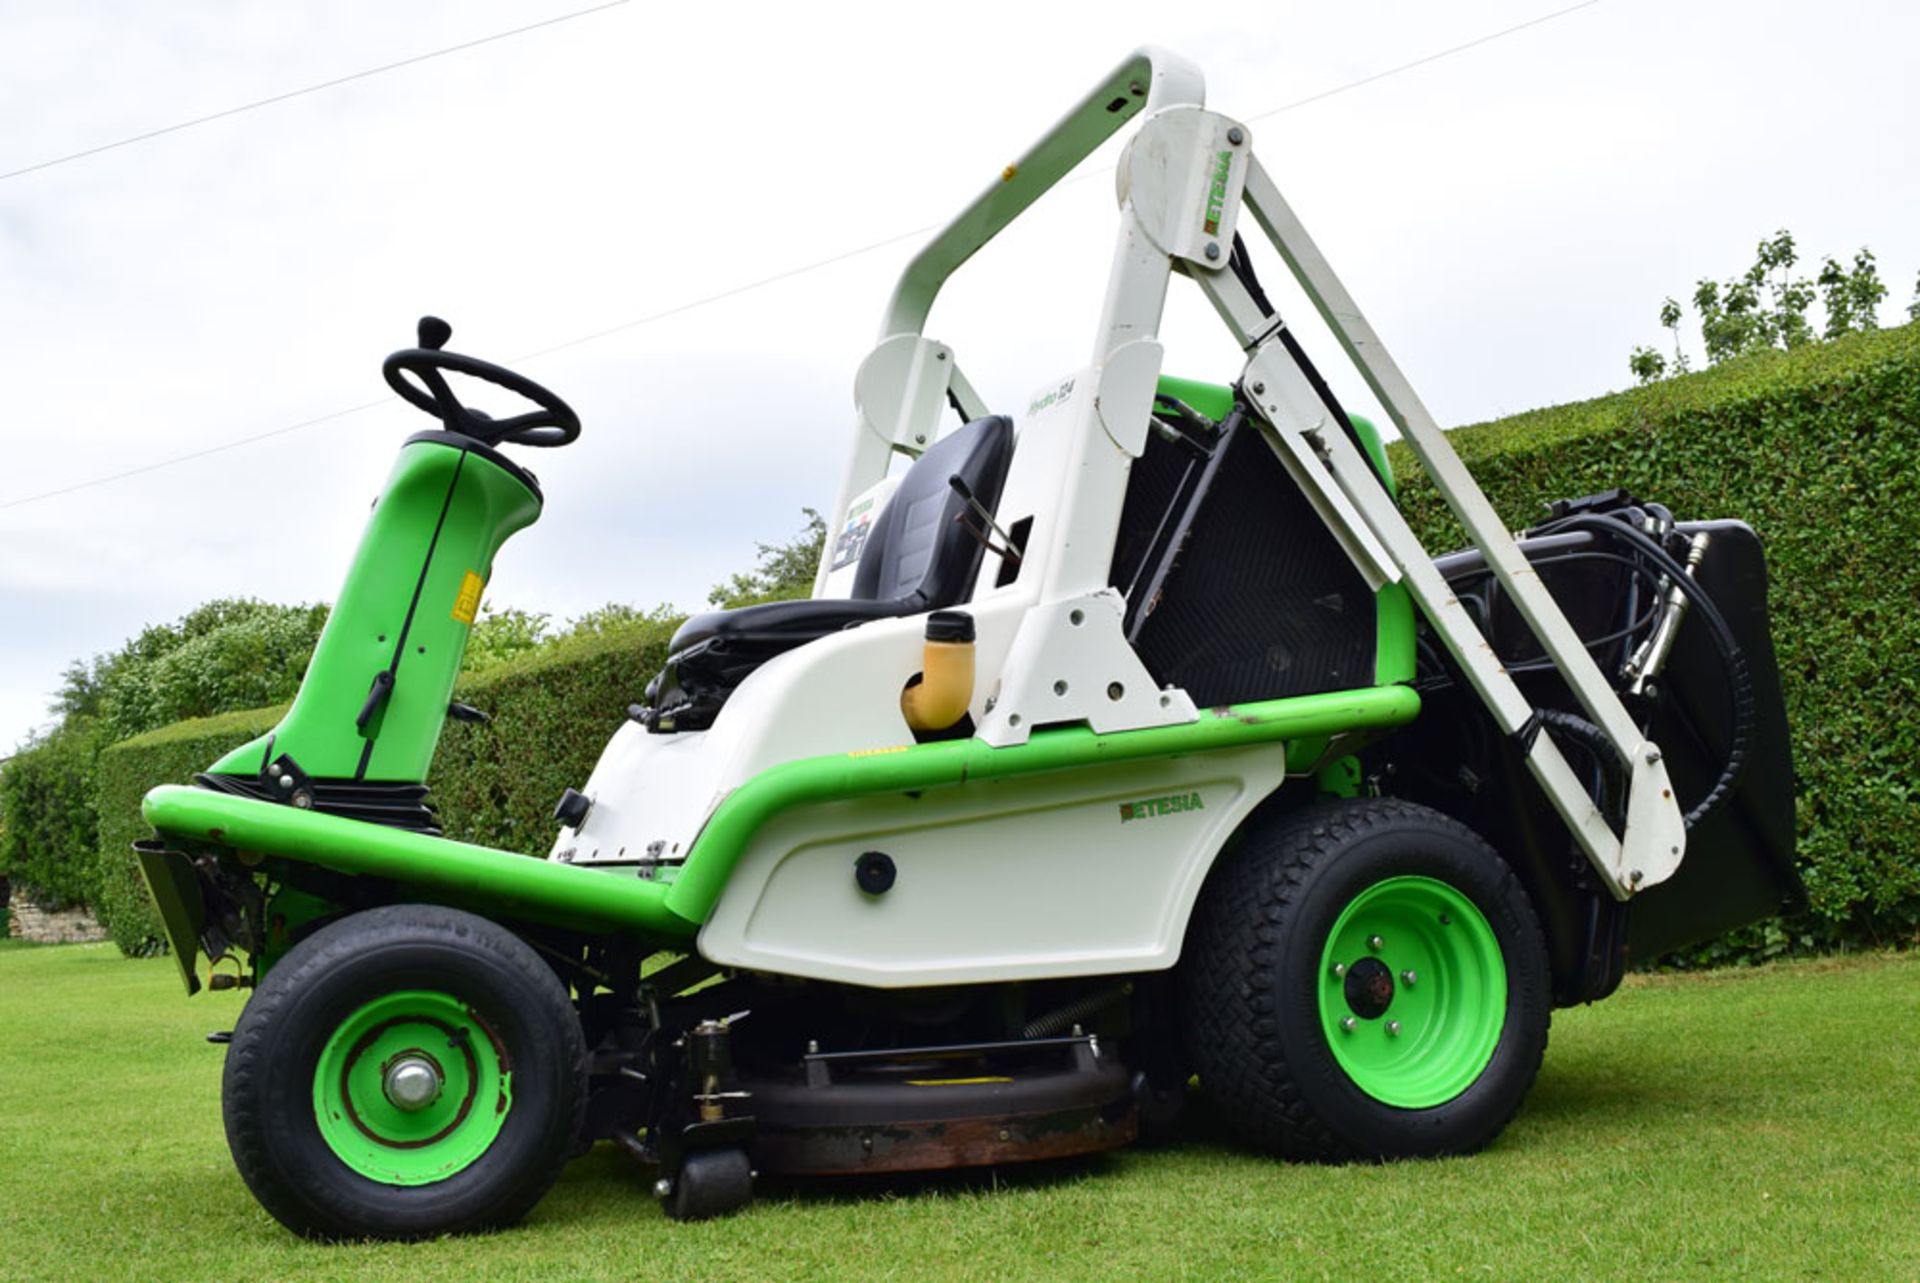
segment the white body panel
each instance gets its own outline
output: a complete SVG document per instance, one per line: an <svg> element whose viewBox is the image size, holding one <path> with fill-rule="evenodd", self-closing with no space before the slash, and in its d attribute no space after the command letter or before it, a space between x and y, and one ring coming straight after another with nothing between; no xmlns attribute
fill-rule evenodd
<svg viewBox="0 0 1920 1283"><path fill-rule="evenodd" d="M563 863L618 865L651 865L681 860L719 799L720 756L706 750L710 731L653 736L630 719L616 732L596 764L583 791L594 803L578 829L562 828L548 858Z"/></svg>
<svg viewBox="0 0 1920 1283"><path fill-rule="evenodd" d="M909 987L993 980L1109 974L1166 969L1178 960L1191 907L1214 858L1248 811L1279 785L1285 773L1285 747L1277 744L1165 760L1147 761L805 807L767 824L745 853L698 941L703 956L726 965L878 987ZM897 881L883 896L864 895L853 879L855 859L868 850L885 851L896 863ZM1121 807L1179 797L1127 820Z"/></svg>

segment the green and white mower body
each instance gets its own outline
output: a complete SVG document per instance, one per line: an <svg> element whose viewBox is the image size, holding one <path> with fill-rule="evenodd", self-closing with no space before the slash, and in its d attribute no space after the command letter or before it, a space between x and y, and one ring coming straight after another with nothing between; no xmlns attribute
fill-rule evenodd
<svg viewBox="0 0 1920 1283"><path fill-rule="evenodd" d="M669 1215L710 1216L746 1201L754 1169L799 1174L914 1170L1067 1156L1167 1134L1193 1071L1268 1149L1331 1158L1460 1152L1487 1143L1520 1105L1544 1049L1549 1007L1610 993L1627 963L1795 902L1790 774L1757 539L1738 522L1687 523L1622 493L1565 502L1519 541L1500 523L1256 158L1247 126L1206 109L1197 69L1146 49L1120 66L913 259L855 381L856 424L812 599L696 616L581 786L562 797L548 853L495 851L442 837L424 786L464 646L496 553L540 513L540 489L503 447L568 444L579 422L553 394L501 368L448 352L440 321L386 365L395 390L442 421L402 447L296 702L275 730L144 802L156 835L139 856L191 991L202 954L254 992L228 1053L228 1128L237 1164L268 1210L302 1233L407 1236L497 1225L530 1207L581 1140L613 1139L653 1164ZM1086 355L1009 414L994 414L924 320L946 277L1124 124L1113 270ZM1242 227L1277 251L1475 542L1435 559L1402 519L1377 432L1342 409L1260 289ZM1169 377L1157 333L1174 278L1198 285L1247 355L1230 385ZM540 408L498 421L466 408L447 375L501 384Z"/></svg>

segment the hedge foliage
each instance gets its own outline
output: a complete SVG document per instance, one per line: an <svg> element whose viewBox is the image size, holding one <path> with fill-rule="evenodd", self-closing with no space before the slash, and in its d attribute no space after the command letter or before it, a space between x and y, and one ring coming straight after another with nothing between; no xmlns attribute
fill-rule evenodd
<svg viewBox="0 0 1920 1283"><path fill-rule="evenodd" d="M183 721L111 745L101 752L95 771L95 796L98 815L97 844L98 896L89 902L121 951L136 956L160 950L163 938L160 921L141 879L131 848L133 841L153 836L140 814L140 800L149 789L162 783L185 783L226 752L269 730L285 711L285 705Z"/></svg>
<svg viewBox="0 0 1920 1283"><path fill-rule="evenodd" d="M330 609L324 605L280 606L247 597L207 601L174 622L148 626L113 652L68 666L54 708L66 719L96 719L108 742L120 740L181 721L288 700L296 693Z"/></svg>
<svg viewBox="0 0 1920 1283"><path fill-rule="evenodd" d="M454 697L492 715L491 726L448 721L432 768L433 797L449 837L544 856L555 833L551 810L565 787L583 787L601 749L661 664L677 618L642 614L575 635L463 677ZM112 745L100 753L97 771L98 846L89 828L85 849L98 851L96 880L97 893L86 897L123 951L139 955L162 948L161 926L133 861L131 842L150 835L140 816L140 799L155 784L185 782L223 754L272 728L285 710L280 706L183 722Z"/></svg>
<svg viewBox="0 0 1920 1283"><path fill-rule="evenodd" d="M6 818L0 830L0 873L9 877L12 897L54 910L96 901L99 885L96 861L72 858L70 853L92 851L97 821L93 785L94 764L102 738L93 723L83 723L49 735L9 759L0 776L0 815Z"/></svg>
<svg viewBox="0 0 1920 1283"><path fill-rule="evenodd" d="M464 841L545 856L556 834L552 810L566 787L583 788L601 750L666 659L666 645L680 620L671 617L643 616L594 634L570 636L461 680L454 697L492 715L490 726L448 722L434 761L430 780L447 834Z"/></svg>
<svg viewBox="0 0 1920 1283"><path fill-rule="evenodd" d="M1920 542L1920 324L1785 352L1764 353L1624 393L1459 430L1449 436L1506 523L1517 530L1540 519L1545 501L1620 487L1665 504L1682 518L1738 517L1760 533L1769 561L1773 630L1793 739L1799 806L1799 848L1812 910L1788 932L1809 946L1915 938L1920 931ZM1458 546L1458 529L1405 447L1396 447L1403 507L1429 546ZM1776 952L1789 938L1775 926L1737 936L1738 952Z"/></svg>

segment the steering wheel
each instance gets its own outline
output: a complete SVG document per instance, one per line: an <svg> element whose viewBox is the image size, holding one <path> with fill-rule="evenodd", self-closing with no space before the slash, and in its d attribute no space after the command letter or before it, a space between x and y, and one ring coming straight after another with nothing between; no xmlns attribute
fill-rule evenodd
<svg viewBox="0 0 1920 1283"><path fill-rule="evenodd" d="M442 420L446 428L491 446L504 442L535 447L556 447L571 443L580 434L580 418L563 400L542 386L503 367L473 357L441 350L452 334L451 325L435 316L423 316L417 324L419 347L395 351L383 361L383 373L388 384L410 404ZM506 389L534 403L539 409L497 420L483 412L463 405L448 385L443 370L463 374ZM403 377L409 374L420 382Z"/></svg>

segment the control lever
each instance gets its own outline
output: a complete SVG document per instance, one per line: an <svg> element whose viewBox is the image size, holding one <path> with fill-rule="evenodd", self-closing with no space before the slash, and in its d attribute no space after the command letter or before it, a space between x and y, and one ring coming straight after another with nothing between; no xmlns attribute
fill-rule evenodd
<svg viewBox="0 0 1920 1283"><path fill-rule="evenodd" d="M1018 565L1022 560L1022 555L1009 534L997 524L989 510L979 501L963 478L956 473L949 477L949 486L984 523L984 529L977 529L965 523L963 514L961 524L988 551L993 552L1006 560ZM995 548L988 533L999 535L1003 546Z"/></svg>

